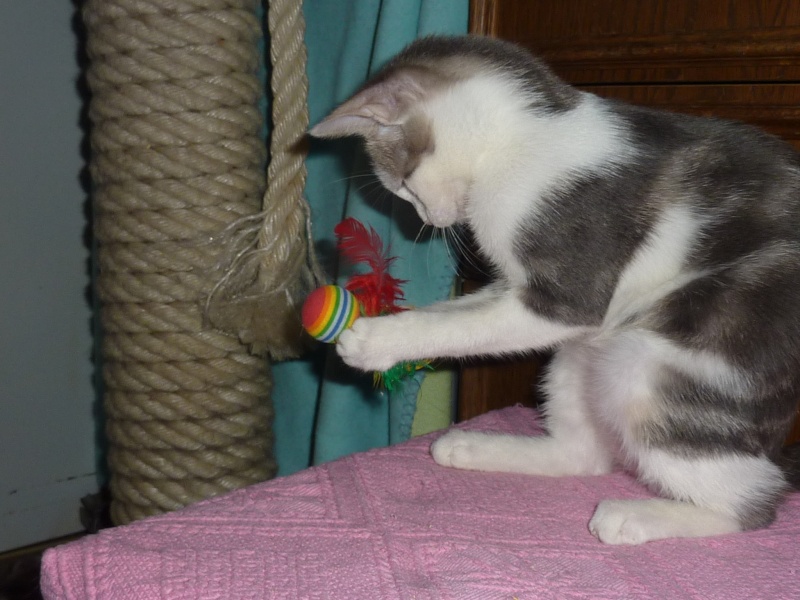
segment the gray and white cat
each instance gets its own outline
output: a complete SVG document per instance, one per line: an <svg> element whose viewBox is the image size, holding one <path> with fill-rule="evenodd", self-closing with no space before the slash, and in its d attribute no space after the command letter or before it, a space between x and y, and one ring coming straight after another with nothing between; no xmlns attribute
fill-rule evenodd
<svg viewBox="0 0 800 600"><path fill-rule="evenodd" d="M797 410L800 393L800 158L788 145L754 128L738 123L672 114L606 100L568 86L528 52L504 42L470 36L423 39L412 44L357 93L309 132L318 137L361 136L383 186L415 207L423 222L441 228L464 223L495 271L495 283L474 294L421 309L378 318L363 318L341 336L337 350L346 363L363 370L384 370L403 360L509 354L549 348L556 351L545 383L547 436L528 437L451 430L432 445L433 459L446 467L555 476L605 474L620 464L661 495L662 499L601 501L588 527L602 542L631 545L669 537L711 536L767 526L798 470L780 452Z"/></svg>

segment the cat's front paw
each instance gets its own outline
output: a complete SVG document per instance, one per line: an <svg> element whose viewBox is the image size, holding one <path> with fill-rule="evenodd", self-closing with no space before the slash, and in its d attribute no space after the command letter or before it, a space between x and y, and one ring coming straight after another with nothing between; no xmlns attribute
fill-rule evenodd
<svg viewBox="0 0 800 600"><path fill-rule="evenodd" d="M352 327L342 332L337 343L337 352L344 362L350 366L365 371L387 371L401 360L393 351L395 344L392 343L392 327L386 327L386 321L392 317L383 317L367 318L363 317L355 321Z"/></svg>

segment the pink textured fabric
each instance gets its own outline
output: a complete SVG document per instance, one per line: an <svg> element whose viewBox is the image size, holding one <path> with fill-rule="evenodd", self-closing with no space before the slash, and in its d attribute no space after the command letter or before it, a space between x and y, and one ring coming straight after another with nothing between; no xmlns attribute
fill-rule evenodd
<svg viewBox="0 0 800 600"><path fill-rule="evenodd" d="M800 494L791 496L780 510L776 524L765 530L709 539L659 541L636 547L603 546L588 533L587 523L599 499L648 497L648 492L624 473L603 477L551 478L458 471L437 466L427 451L435 434L390 448L354 455L295 475L254 486L168 514L107 531L46 552L41 583L46 599L202 599L227 600L276 598L383 599L659 599L800 599ZM527 433L539 432L534 411L512 407L474 419L465 426L472 429Z"/></svg>

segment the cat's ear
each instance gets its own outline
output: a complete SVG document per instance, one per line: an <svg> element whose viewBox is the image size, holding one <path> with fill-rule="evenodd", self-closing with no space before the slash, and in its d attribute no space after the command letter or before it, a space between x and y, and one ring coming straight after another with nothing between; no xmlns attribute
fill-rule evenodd
<svg viewBox="0 0 800 600"><path fill-rule="evenodd" d="M409 106L422 98L426 92L429 75L423 71L414 69L401 69L368 85L355 94L309 131L310 136L325 138L335 138L351 136L367 137L374 134L382 128L400 124Z"/></svg>

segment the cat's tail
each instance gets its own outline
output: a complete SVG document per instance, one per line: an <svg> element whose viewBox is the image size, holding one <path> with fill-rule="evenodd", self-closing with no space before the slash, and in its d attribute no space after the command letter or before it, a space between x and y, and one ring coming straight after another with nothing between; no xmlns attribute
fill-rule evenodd
<svg viewBox="0 0 800 600"><path fill-rule="evenodd" d="M779 465L784 472L788 484L798 491L800 491L800 443L794 443L782 449Z"/></svg>

